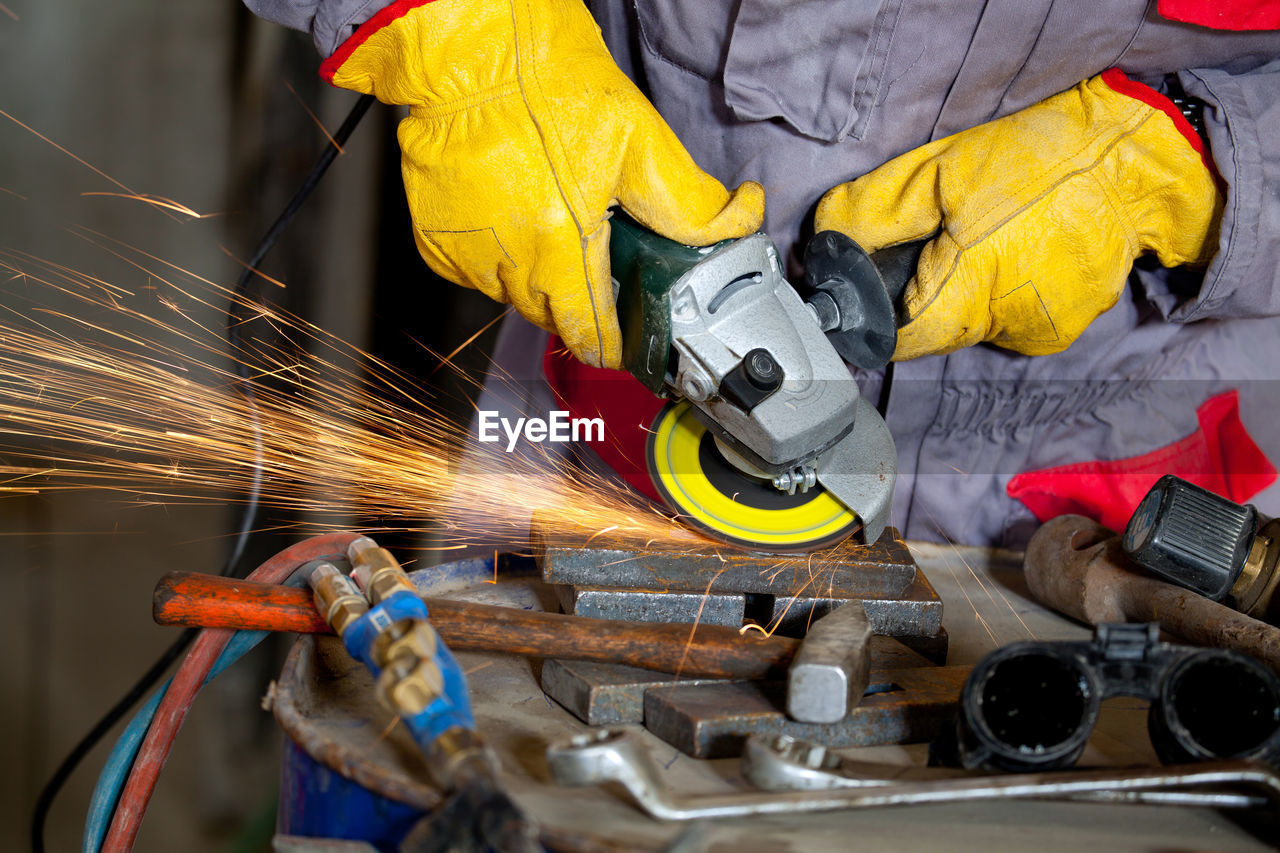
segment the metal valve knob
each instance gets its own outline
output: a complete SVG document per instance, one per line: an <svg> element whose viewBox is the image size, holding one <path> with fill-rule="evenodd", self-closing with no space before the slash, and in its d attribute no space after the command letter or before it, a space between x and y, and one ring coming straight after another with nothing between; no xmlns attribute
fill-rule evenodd
<svg viewBox="0 0 1280 853"><path fill-rule="evenodd" d="M1164 475L1144 498L1130 520L1122 537L1122 547L1134 562L1173 583L1195 591L1215 601L1224 601L1253 617L1275 622L1271 604L1280 600L1275 594L1280 578L1280 522L1261 518L1253 505L1240 505L1177 477Z"/></svg>

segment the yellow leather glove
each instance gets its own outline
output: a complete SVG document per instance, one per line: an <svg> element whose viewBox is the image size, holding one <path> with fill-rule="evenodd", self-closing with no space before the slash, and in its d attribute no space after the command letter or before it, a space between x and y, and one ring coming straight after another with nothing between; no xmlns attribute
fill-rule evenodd
<svg viewBox="0 0 1280 853"><path fill-rule="evenodd" d="M923 250L915 276L903 293L906 322L899 332L894 361L948 352L985 341L1029 355L1051 354L1066 349L1098 315L1110 308L1121 295L1134 258L1151 250L1165 266L1207 263L1215 253L1222 201L1213 175L1191 141L1194 131L1148 103L1174 105L1152 90L1110 71L1019 112L928 144L824 195L816 214L816 227L844 232L870 251L938 234Z"/></svg>
<svg viewBox="0 0 1280 853"><path fill-rule="evenodd" d="M699 245L752 233L761 225L764 200L761 186L746 182L733 193L699 168L647 100L616 66L582 0L412 0L390 6L360 29L321 68L333 83L411 108L399 129L403 175L419 250L430 267L444 277L511 304L530 321L561 336L573 354L592 366L619 367L621 343L609 272L607 208L616 203L650 229L681 243Z"/></svg>

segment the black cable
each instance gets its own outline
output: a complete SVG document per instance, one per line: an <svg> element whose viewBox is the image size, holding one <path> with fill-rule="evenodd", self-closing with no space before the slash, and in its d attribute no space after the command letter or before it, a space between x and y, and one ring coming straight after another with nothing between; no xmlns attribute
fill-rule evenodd
<svg viewBox="0 0 1280 853"><path fill-rule="evenodd" d="M326 147L299 188L263 238L238 277L228 309L226 335L230 351L234 355L241 347L240 327L250 319L249 311L253 306L246 300L249 284L257 269L292 219L315 188L373 102L375 97L365 94L358 99L333 137L333 144ZM235 359L239 379L238 387L249 406L254 428L255 456L253 475L245 510L224 575L232 575L247 545L257 511L262 484L261 435L249 366L244 359Z"/></svg>
<svg viewBox="0 0 1280 853"><path fill-rule="evenodd" d="M188 627L162 654L121 699L114 704L63 760L40 792L33 810L31 829L31 840L34 853L44 853L44 827L53 803L66 781L84 758L137 702L145 696L193 641L200 629ZM372 95L361 95L333 137L334 144L327 146L291 200L259 243L254 254L237 280L227 312L226 338L231 352L235 353L241 346L239 327L249 319L245 311L249 283L256 270L323 176L374 100ZM257 448L252 485L232 550L219 574L226 576L238 576L236 570L247 547L258 508L262 478L261 441L254 395L248 365L236 358L240 390L249 404L254 420L255 442Z"/></svg>
<svg viewBox="0 0 1280 853"><path fill-rule="evenodd" d="M115 705L111 707L86 735L75 746L55 771L40 793L33 812L32 837L33 851L44 852L43 833L45 820L54 800L67 779L83 759L111 729L137 702L141 700L174 662L180 657L199 631L197 628L188 628L164 652Z"/></svg>

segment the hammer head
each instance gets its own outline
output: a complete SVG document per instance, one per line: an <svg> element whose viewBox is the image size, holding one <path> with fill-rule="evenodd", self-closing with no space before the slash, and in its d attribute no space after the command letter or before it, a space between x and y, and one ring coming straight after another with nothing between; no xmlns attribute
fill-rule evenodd
<svg viewBox="0 0 1280 853"><path fill-rule="evenodd" d="M805 637L788 671L787 713L795 721L810 723L832 723L842 721L858 703L869 685L871 627L862 602L853 601L834 610L814 623Z"/></svg>

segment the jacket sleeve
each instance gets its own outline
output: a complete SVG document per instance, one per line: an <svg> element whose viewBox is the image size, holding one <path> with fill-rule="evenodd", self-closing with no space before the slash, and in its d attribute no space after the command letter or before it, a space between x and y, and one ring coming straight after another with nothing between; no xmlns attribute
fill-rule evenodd
<svg viewBox="0 0 1280 853"><path fill-rule="evenodd" d="M311 34L322 58L327 58L363 24L385 6L394 5L388 0L243 0L246 7L256 15L268 21Z"/></svg>
<svg viewBox="0 0 1280 853"><path fill-rule="evenodd" d="M1222 69L1189 69L1178 74L1186 93L1205 102L1204 119L1211 153L1225 189L1226 200L1221 222L1219 249L1198 287L1192 292L1144 276L1148 294L1167 317L1177 322L1214 318L1280 315L1280 148L1274 141L1280 138L1280 58L1241 74Z"/></svg>

